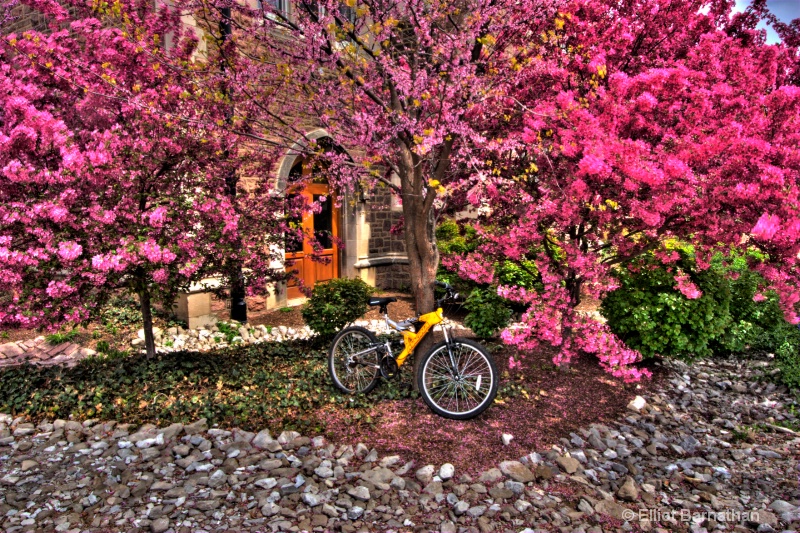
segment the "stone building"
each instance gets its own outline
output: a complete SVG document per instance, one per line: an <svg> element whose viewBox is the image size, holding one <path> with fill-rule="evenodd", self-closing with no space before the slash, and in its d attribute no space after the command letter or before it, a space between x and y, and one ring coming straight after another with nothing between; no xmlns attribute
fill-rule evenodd
<svg viewBox="0 0 800 533"><path fill-rule="evenodd" d="M330 231L334 238L326 242L329 246L322 255L331 259L327 265L309 259L310 245L297 243L284 251L284 268L294 270L305 286L313 287L316 283L339 277L360 278L372 285L384 289L404 289L410 285L404 241L401 235L393 234L390 229L400 221L403 209L387 187L376 187L340 199L338 208L328 201L321 214L308 214L302 221L305 232ZM223 314L227 302L213 297L207 288L216 284L215 280L205 280L178 298L175 309L179 317L187 321L191 327L205 323L215 314ZM305 140L299 138L293 147L288 150L267 178L274 183L279 192L291 190L293 194L305 194L308 198L331 193L323 179L304 180L310 183L303 192L292 189L291 184L303 171L303 157L299 152ZM247 299L251 312L301 303L303 295L293 283L279 283L272 287L267 298ZM46 30L47 24L43 14L22 5L13 7L13 21L2 30L6 33L34 30ZM325 140L340 146L325 130L316 126L313 117L309 117L305 139L319 142ZM265 0L275 7L291 14L292 6L290 0ZM187 18L185 23L197 26L192 20Z"/></svg>

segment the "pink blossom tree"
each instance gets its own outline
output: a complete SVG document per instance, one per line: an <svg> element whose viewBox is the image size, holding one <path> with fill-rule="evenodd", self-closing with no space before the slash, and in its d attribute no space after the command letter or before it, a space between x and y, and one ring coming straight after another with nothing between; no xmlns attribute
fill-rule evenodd
<svg viewBox="0 0 800 533"><path fill-rule="evenodd" d="M238 9L232 41L243 56L264 58L261 67L250 69L237 84L237 91L252 96L236 112L247 118L249 137L272 142L292 142L303 135L309 117L315 117L340 145L351 148L351 158L336 158L330 153L320 155L330 160L330 182L337 188L388 187L401 198L403 213L403 233L417 312L429 312L434 307L434 284L439 258L435 240L436 219L448 200L447 188L457 179L459 166L473 165L477 147L488 141L472 115L505 83L517 76L513 60L528 39L526 32L538 22L546 26L553 21L556 1L527 0L512 2L492 0L430 1L358 0L297 1L289 15L264 1L262 11ZM204 3L206 12L213 12L218 3ZM278 86L283 97L273 97Z"/></svg>
<svg viewBox="0 0 800 533"><path fill-rule="evenodd" d="M579 352L595 353L605 367L614 374L634 381L644 373L630 365L640 359L602 324L575 310L585 292L597 299L616 287L612 271L651 251L667 265L679 259L663 245L666 239L678 239L695 245L698 265L706 269L713 253L744 245L757 246L767 253L770 261L757 267L780 295L787 320L798 323L800 230L800 96L797 39L774 46L765 45L763 33L753 28L765 14L761 4L743 14L731 15L732 1L637 1L575 0L563 5L551 28L532 39L520 61L529 64L503 95L480 109L487 137L481 171L464 177L466 196L473 205L488 204L492 213L481 221L484 242L470 259L479 265L461 274L484 281L496 260L532 260L537 266L543 289L539 291L500 285L499 294L527 306L521 322L503 332L503 340L526 351L545 343L558 347L556 363L566 363ZM674 286L690 299L701 293L686 273L677 272ZM783 35L791 37L791 26L784 26Z"/></svg>
<svg viewBox="0 0 800 533"><path fill-rule="evenodd" d="M282 202L263 183L232 201L226 177L236 171L258 176L272 163L257 151L241 146L240 139L222 130L230 104L220 93L216 67L197 57L198 38L172 10L152 8L151 2L134 0L86 7L81 1L70 4L70 12L56 2L30 2L54 21L50 33L7 34L0 45L0 277L5 292L0 303L0 325L55 328L62 324L84 322L96 316L111 294L121 290L138 295L143 317L147 354L155 354L150 301L169 306L178 291L209 275L226 275L231 258L243 265L254 289L263 288L285 226Z"/></svg>

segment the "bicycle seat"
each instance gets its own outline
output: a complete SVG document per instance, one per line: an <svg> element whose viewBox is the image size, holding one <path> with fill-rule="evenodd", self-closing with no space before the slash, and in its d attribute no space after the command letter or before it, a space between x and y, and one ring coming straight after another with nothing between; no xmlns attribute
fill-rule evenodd
<svg viewBox="0 0 800 533"><path fill-rule="evenodd" d="M372 297L367 302L369 306L379 306L384 309L389 303L396 302L398 298L392 297Z"/></svg>

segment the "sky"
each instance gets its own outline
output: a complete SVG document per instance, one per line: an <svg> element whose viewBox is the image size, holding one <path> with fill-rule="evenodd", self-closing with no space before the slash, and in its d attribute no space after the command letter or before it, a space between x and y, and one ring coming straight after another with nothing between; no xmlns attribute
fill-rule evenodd
<svg viewBox="0 0 800 533"><path fill-rule="evenodd" d="M768 7L778 18L784 22L790 22L796 18L800 18L800 0L768 0ZM772 29L763 25L758 27L763 27L767 29L767 42L773 44L779 41L778 37ZM736 0L736 6L737 10L742 11L750 4L749 0Z"/></svg>

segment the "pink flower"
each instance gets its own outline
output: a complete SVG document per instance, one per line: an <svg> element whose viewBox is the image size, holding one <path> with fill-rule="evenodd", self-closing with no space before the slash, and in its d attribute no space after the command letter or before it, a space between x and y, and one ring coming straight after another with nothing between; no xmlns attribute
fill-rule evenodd
<svg viewBox="0 0 800 533"><path fill-rule="evenodd" d="M751 231L753 236L761 240L771 240L780 228L780 218L776 215L771 215L764 213L759 219L758 221Z"/></svg>
<svg viewBox="0 0 800 533"><path fill-rule="evenodd" d="M164 284L168 281L169 275L168 269L161 268L156 270L152 272L152 277L154 281L160 284Z"/></svg>
<svg viewBox="0 0 800 533"><path fill-rule="evenodd" d="M81 246L73 241L64 241L59 244L59 248L57 254L63 261L68 262L74 261L76 259L80 256L83 250Z"/></svg>
<svg viewBox="0 0 800 533"><path fill-rule="evenodd" d="M50 298L61 298L73 293L77 290L75 288L63 282L59 281L50 281L45 291Z"/></svg>
<svg viewBox="0 0 800 533"><path fill-rule="evenodd" d="M763 293L759 292L754 294L753 299L754 302L761 302L766 300L766 296Z"/></svg>
<svg viewBox="0 0 800 533"><path fill-rule="evenodd" d="M162 251L160 246L152 239L148 239L147 241L140 244L139 247L141 254L152 263L160 263L162 260Z"/></svg>
<svg viewBox="0 0 800 533"><path fill-rule="evenodd" d="M161 228L165 220L167 212L167 207L161 206L157 208L152 212L148 215L148 219L151 226L155 228Z"/></svg>
<svg viewBox="0 0 800 533"><path fill-rule="evenodd" d="M522 366L521 362L516 360L512 355L509 359L509 363L508 363L510 371L511 370L520 369L523 367Z"/></svg>
<svg viewBox="0 0 800 533"><path fill-rule="evenodd" d="M122 263L120 256L116 255L105 256L101 255L96 255L92 257L92 267L102 272L116 271L120 271L125 268L125 264Z"/></svg>
<svg viewBox="0 0 800 533"><path fill-rule="evenodd" d="M610 168L601 158L587 153L581 160L578 165L579 171L584 174L590 176L608 173Z"/></svg>
<svg viewBox="0 0 800 533"><path fill-rule="evenodd" d="M686 273L674 276L674 278L677 284L676 288L688 299L697 299L701 297L703 293L699 289L690 279Z"/></svg>
<svg viewBox="0 0 800 533"><path fill-rule="evenodd" d="M50 207L48 214L49 214L50 219L57 223L64 222L67 218L68 214L68 210L61 206L54 206L56 205Z"/></svg>

